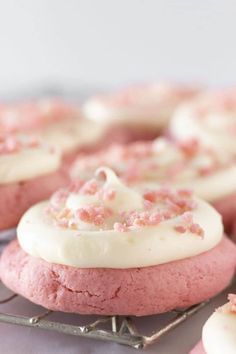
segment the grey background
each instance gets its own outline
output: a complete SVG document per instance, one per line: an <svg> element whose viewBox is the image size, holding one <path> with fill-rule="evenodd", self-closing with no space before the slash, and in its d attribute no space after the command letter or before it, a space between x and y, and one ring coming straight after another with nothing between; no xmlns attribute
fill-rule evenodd
<svg viewBox="0 0 236 354"><path fill-rule="evenodd" d="M160 0L34 0L0 0L0 92L8 92L13 90L40 84L56 84L73 87L106 87L134 81L142 81L158 79L204 82L215 85L234 84L235 78L236 47L235 43L236 23L236 2L232 0Z"/></svg>

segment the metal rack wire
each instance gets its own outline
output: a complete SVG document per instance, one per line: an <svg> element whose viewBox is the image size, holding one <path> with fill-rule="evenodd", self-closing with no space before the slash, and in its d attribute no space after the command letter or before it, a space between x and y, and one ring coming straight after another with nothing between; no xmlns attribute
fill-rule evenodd
<svg viewBox="0 0 236 354"><path fill-rule="evenodd" d="M19 315L18 314L2 312L1 306L12 301L19 295L12 293L5 298L0 294L0 323L5 323L53 331L65 334L99 340L109 341L139 349L155 343L162 337L167 334L180 324L184 322L206 305L208 301L193 306L184 310L179 310L171 311L173 318L168 323L158 330L155 327L149 335L142 334L140 330L136 326L132 318L128 317L118 316L98 317L98 319L91 323L84 325L72 325L67 323L63 323L50 320L48 318L55 311L46 310L32 317ZM8 243L9 239L11 239L15 232L12 228L9 232L6 239L1 238L1 245ZM4 287L0 281L0 285L4 288Z"/></svg>
<svg viewBox="0 0 236 354"><path fill-rule="evenodd" d="M172 311L174 318L166 325L160 329L151 331L153 332L149 335L144 335L137 329L131 317L116 316L102 317L93 322L83 326L57 322L46 319L49 316L54 312L46 309L41 313L30 317L0 312L0 319L0 323L4 323L48 330L71 335L107 341L110 341L129 346L139 349L155 343L162 337L168 333L180 324L184 322L206 305L207 302L203 302L182 311L180 310ZM12 301L19 295L12 293L10 296L0 299L0 311L1 311L1 305ZM109 325L110 329L104 328L105 323Z"/></svg>

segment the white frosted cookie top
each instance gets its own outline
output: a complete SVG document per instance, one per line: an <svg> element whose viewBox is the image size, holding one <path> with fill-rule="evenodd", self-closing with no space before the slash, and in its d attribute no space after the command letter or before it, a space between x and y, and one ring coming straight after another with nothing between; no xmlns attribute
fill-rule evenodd
<svg viewBox="0 0 236 354"><path fill-rule="evenodd" d="M203 328L202 333L202 340L203 344L206 354L220 354L224 353L231 354L236 354L236 295L230 293L229 298L229 302L220 308L215 311L212 316L208 319Z"/></svg>
<svg viewBox="0 0 236 354"><path fill-rule="evenodd" d="M4 104L0 105L0 132L3 133L30 132L44 128L44 127L57 122L69 119L79 114L78 108L61 101L58 99L42 99L35 101L21 102L10 104Z"/></svg>
<svg viewBox="0 0 236 354"><path fill-rule="evenodd" d="M88 156L80 155L72 167L71 172L72 179L81 178L90 178L98 166L105 165L111 167L124 181L130 185L137 186L149 186L159 184L169 184L177 188L192 188L196 195L211 202L229 194L236 192L236 163L235 158L211 148L204 146L195 140L180 142L175 142L162 138L158 138L154 142L134 143L126 146L116 145L100 153Z"/></svg>
<svg viewBox="0 0 236 354"><path fill-rule="evenodd" d="M61 161L61 155L59 151L52 147L43 145L36 139L24 136L18 137L11 135L0 137L0 185L29 180L41 176L55 172L60 167Z"/></svg>
<svg viewBox="0 0 236 354"><path fill-rule="evenodd" d="M49 262L84 268L102 267L111 268L123 268L142 267L160 264L193 256L200 254L216 246L222 239L223 228L220 215L209 205L203 201L192 197L191 192L184 190L172 191L167 188L158 188L154 190L138 191L122 183L110 168L102 168L97 171L97 176L105 175L105 181L98 178L86 182L78 181L76 185L66 190L62 190L53 195L50 201L37 204L28 210L22 218L17 229L17 234L21 247L29 254L43 259Z"/></svg>
<svg viewBox="0 0 236 354"><path fill-rule="evenodd" d="M234 153L236 152L236 89L229 89L224 91L210 91L203 94L190 102L179 107L176 111L170 123L170 130L171 134L179 139L188 139L192 137L197 138L204 142L206 144L216 146L220 149L227 150Z"/></svg>
<svg viewBox="0 0 236 354"><path fill-rule="evenodd" d="M106 124L107 125L117 125L137 126L142 125L146 128L164 128L168 122L170 117L177 105L191 98L199 92L196 88L185 87L183 86L159 83L160 84L155 84L138 85L129 87L120 91L104 95L96 96L91 98L86 101L83 107L83 112L86 117L94 121Z"/></svg>
<svg viewBox="0 0 236 354"><path fill-rule="evenodd" d="M46 143L61 149L65 153L79 147L97 142L103 134L104 128L95 123L82 118L78 107L61 101L56 99L43 99L37 101L27 102L23 102L16 104L0 106L0 133L10 133L19 134L27 132L39 136L37 137Z"/></svg>
<svg viewBox="0 0 236 354"><path fill-rule="evenodd" d="M72 151L76 149L89 146L94 145L101 140L103 136L105 131L103 126L89 120L80 118L81 119L75 118L65 121L61 121L56 124L48 126L47 128L40 132L39 136L41 140L58 147L65 153Z"/></svg>

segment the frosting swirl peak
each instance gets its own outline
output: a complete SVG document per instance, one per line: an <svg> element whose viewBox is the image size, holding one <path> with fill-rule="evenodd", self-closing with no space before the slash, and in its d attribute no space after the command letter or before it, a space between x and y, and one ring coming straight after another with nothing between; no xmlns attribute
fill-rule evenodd
<svg viewBox="0 0 236 354"><path fill-rule="evenodd" d="M190 212L194 210L197 204L192 199L191 191L181 190L174 192L167 188L160 188L157 190L148 190L141 192L126 186L121 181L112 170L106 167L102 167L96 171L96 175L105 174L105 183L92 178L87 182L81 183L74 188L71 192L67 191L60 191L52 196L50 205L47 209L48 213L55 221L58 225L79 230L84 229L100 230L111 229L126 231L141 227L158 225L161 222L175 218L180 218L177 223L173 226L176 231L184 233L188 230L198 235L203 236L204 232L200 226L194 223Z"/></svg>

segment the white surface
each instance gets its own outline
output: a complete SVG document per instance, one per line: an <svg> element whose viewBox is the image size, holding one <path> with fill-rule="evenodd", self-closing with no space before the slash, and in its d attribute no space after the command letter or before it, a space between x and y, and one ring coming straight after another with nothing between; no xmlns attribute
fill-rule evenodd
<svg viewBox="0 0 236 354"><path fill-rule="evenodd" d="M232 83L235 79L236 46L234 45L233 36L236 30L235 14L236 4L234 0L219 1L207 0L184 0L180 1L166 0L151 0L147 1L135 0L98 0L49 0L34 1L28 0L0 1L0 37L1 59L0 68L1 92L27 86L32 83L43 82L97 85L102 87L137 80L169 79L205 81L214 84Z"/></svg>

